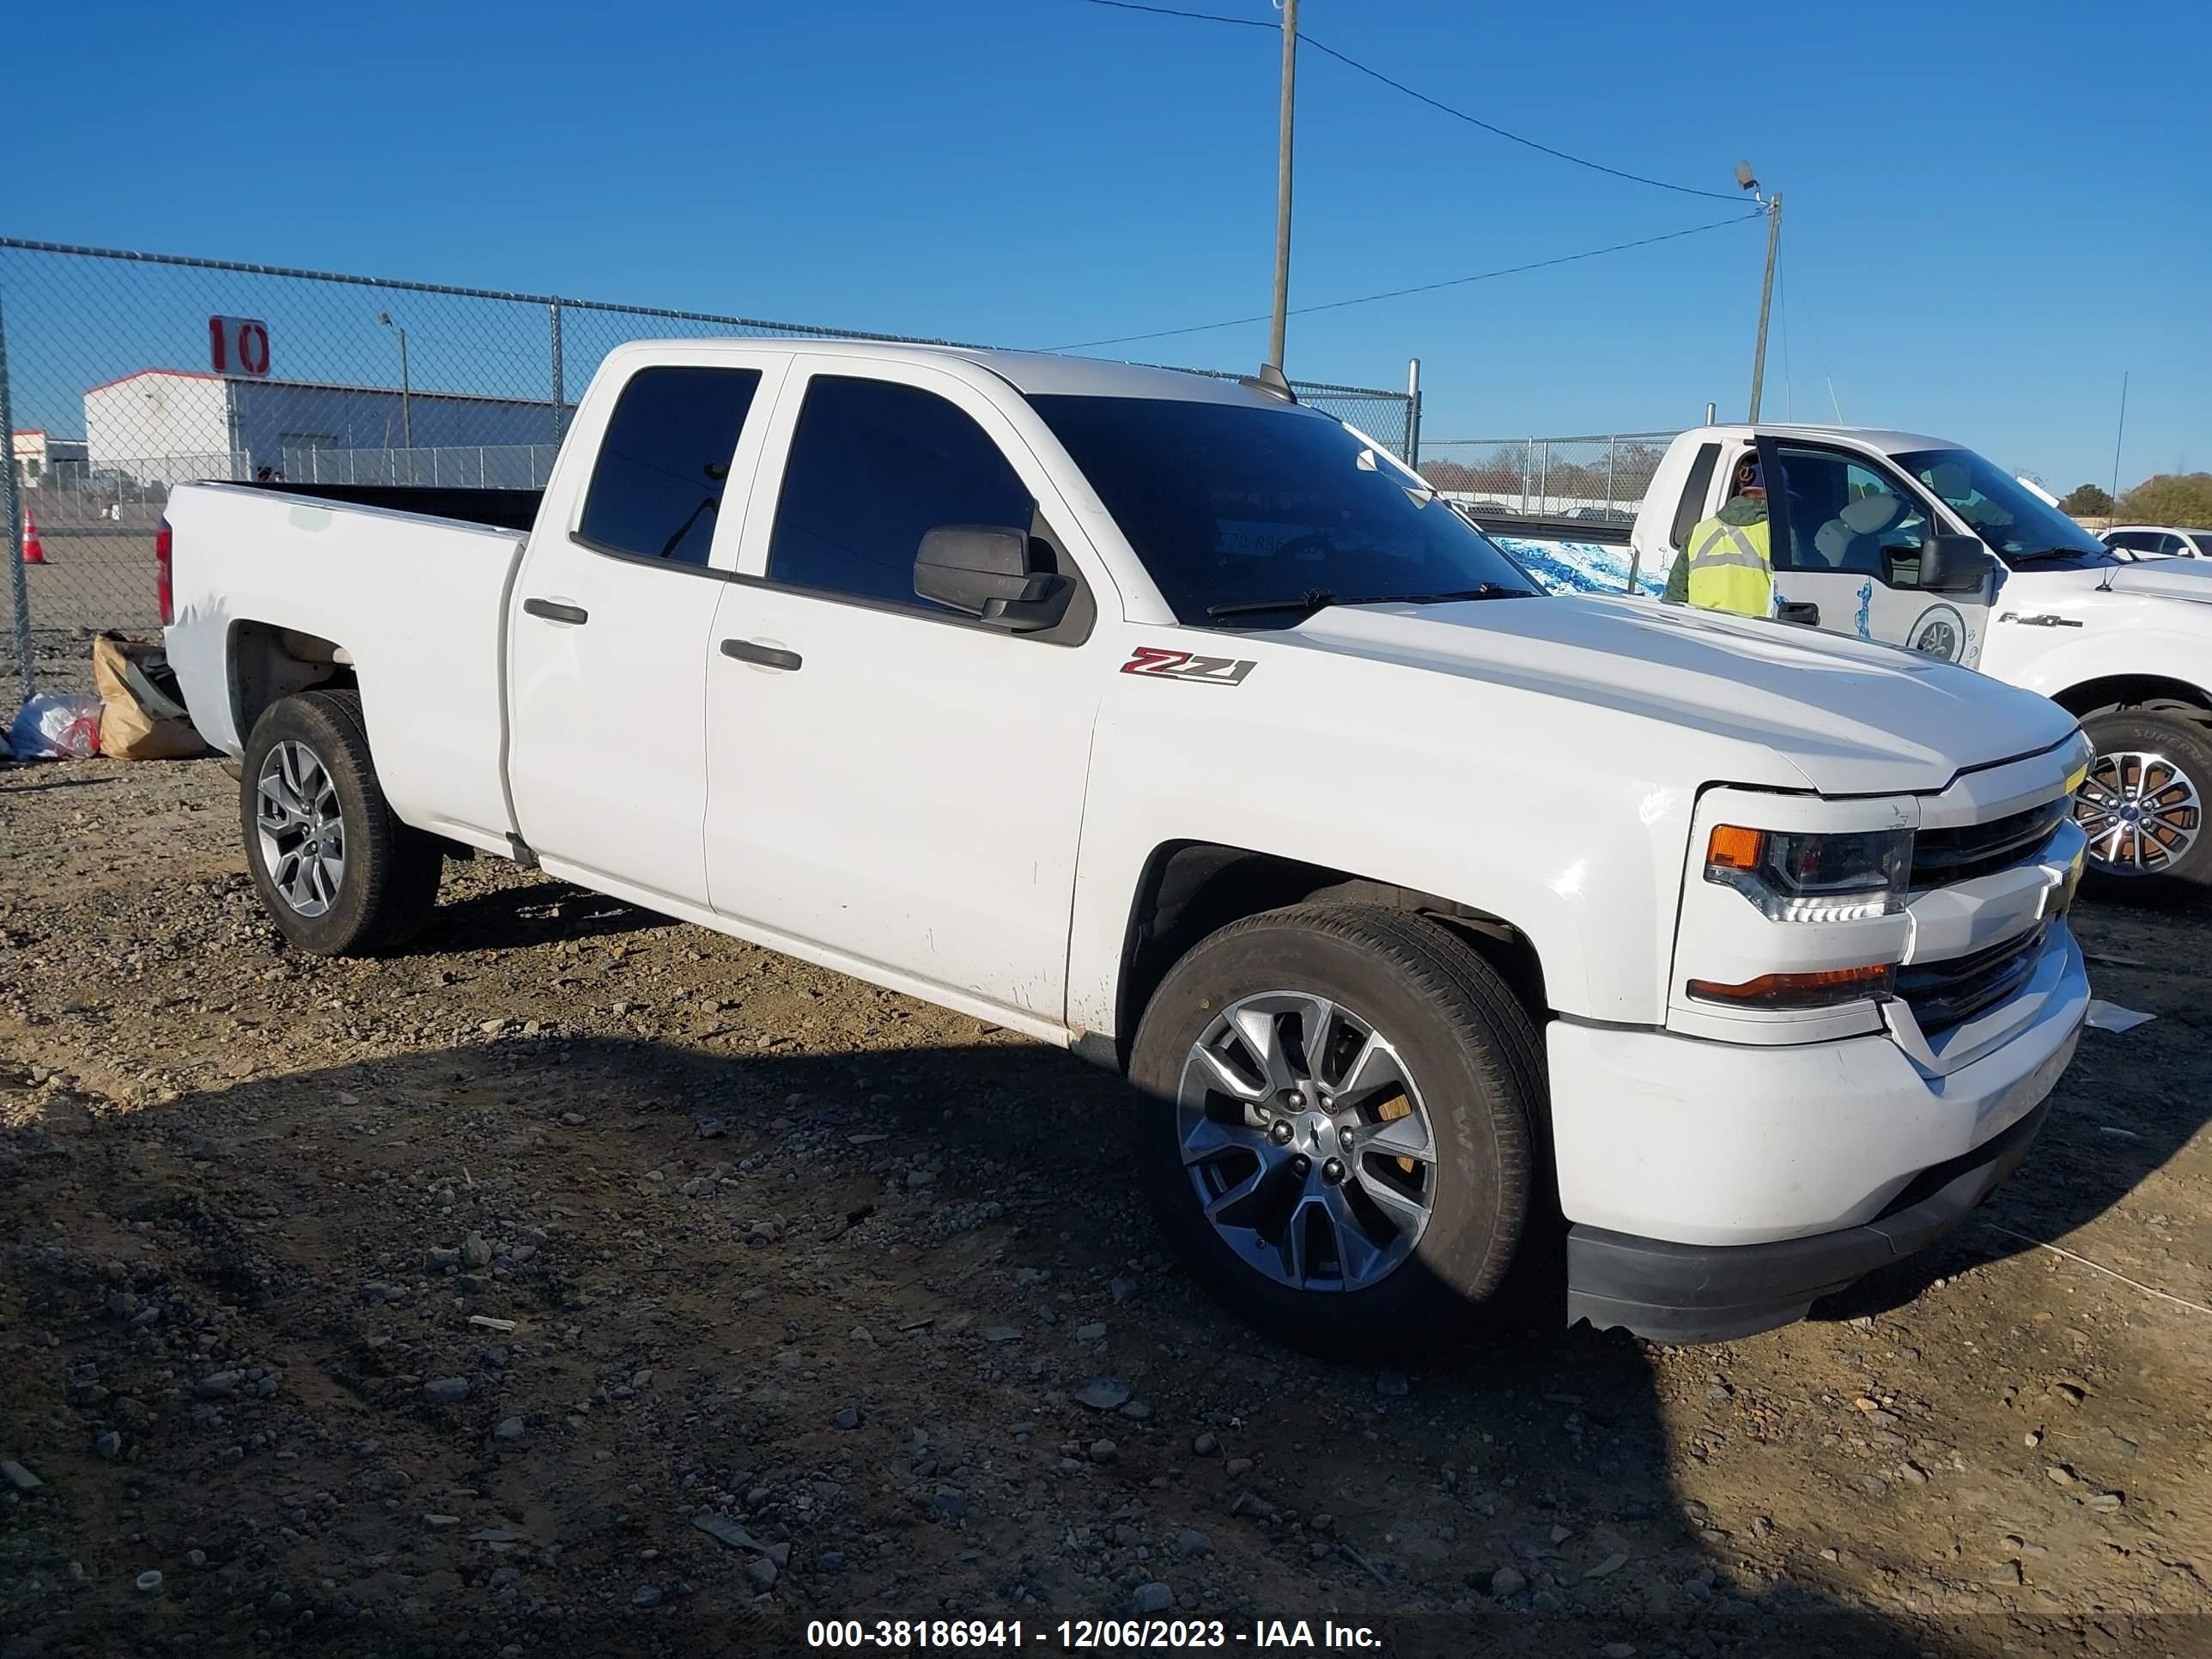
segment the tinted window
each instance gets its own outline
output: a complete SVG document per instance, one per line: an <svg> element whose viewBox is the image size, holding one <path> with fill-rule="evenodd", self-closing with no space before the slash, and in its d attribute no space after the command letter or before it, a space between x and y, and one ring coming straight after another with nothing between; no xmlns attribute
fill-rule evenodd
<svg viewBox="0 0 2212 1659"><path fill-rule="evenodd" d="M1883 577L1886 552L1916 561L1928 534L1928 519L1917 500L1903 493L1887 477L1835 451L1778 444L1777 449L1790 514L1785 568L1813 572L1836 571Z"/></svg>
<svg viewBox="0 0 2212 1659"><path fill-rule="evenodd" d="M2190 538L2195 544L2195 551L2200 556L2212 556L2212 532L2192 532Z"/></svg>
<svg viewBox="0 0 2212 1659"><path fill-rule="evenodd" d="M2143 550L2149 544L2149 538L2141 532L2120 532L2111 533L2104 538L2108 546L2129 550Z"/></svg>
<svg viewBox="0 0 2212 1659"><path fill-rule="evenodd" d="M2080 568L2110 563L2108 550L2078 523L2026 489L2017 480L1976 453L1957 449L1896 455L1894 461L1932 491L1996 553L2008 562L2059 560Z"/></svg>
<svg viewBox="0 0 2212 1659"><path fill-rule="evenodd" d="M1303 619L1302 596L1323 592L1349 601L1439 594L1494 586L1499 592L1532 592L1537 584L1417 477L1333 418L1287 406L1091 396L1039 395L1030 400L1085 474L1181 622L1206 626L1215 609L1268 602L1279 614L1236 615L1236 626L1289 627Z"/></svg>
<svg viewBox="0 0 2212 1659"><path fill-rule="evenodd" d="M582 537L604 550L636 556L703 566L709 555L714 526L737 441L761 377L756 370L675 366L644 368L623 386L595 464L581 523Z"/></svg>
<svg viewBox="0 0 2212 1659"><path fill-rule="evenodd" d="M787 463L769 556L768 575L776 581L842 594L945 610L915 594L913 562L925 533L943 525L993 525L1030 528L1035 510L1032 498L999 447L969 416L941 397L910 386L856 378L816 376L809 386Z"/></svg>
<svg viewBox="0 0 2212 1659"><path fill-rule="evenodd" d="M1704 507L1720 453L1720 446L1714 442L1701 446L1690 468L1671 527L1670 543L1677 552L1686 550L1689 537L1704 515Z"/></svg>

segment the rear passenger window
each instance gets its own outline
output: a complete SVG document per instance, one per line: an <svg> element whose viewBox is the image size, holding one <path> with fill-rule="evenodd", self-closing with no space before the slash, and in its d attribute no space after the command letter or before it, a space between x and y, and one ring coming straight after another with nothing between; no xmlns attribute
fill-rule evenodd
<svg viewBox="0 0 2212 1659"><path fill-rule="evenodd" d="M890 381L817 374L809 384L787 461L768 558L767 574L774 581L840 595L944 610L915 593L912 575L915 556L927 532L946 525L996 525L1030 529L1035 512L1034 500L994 441L970 417L946 399L917 387Z"/></svg>
<svg viewBox="0 0 2212 1659"><path fill-rule="evenodd" d="M758 370L687 366L643 368L622 388L600 447L584 507L580 534L600 551L697 566L705 565L737 441L761 378Z"/></svg>
<svg viewBox="0 0 2212 1659"><path fill-rule="evenodd" d="M1717 443L1701 445L1686 477L1670 530L1669 542L1678 552L1686 550L1688 539L1697 524L1705 518L1705 505L1721 451Z"/></svg>

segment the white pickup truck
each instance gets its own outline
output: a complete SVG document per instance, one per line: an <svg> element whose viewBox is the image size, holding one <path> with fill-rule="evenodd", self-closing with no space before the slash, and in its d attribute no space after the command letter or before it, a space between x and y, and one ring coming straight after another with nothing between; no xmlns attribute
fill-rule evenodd
<svg viewBox="0 0 2212 1659"><path fill-rule="evenodd" d="M204 736L240 761L244 851L270 912L299 947L328 953L390 947L426 917L448 848L471 848L1022 1030L1129 1073L1140 1178L1208 1285L1245 1316L1291 1340L1337 1351L1414 1341L1563 1252L1565 1314L1669 1340L1724 1339L1771 1327L1954 1224L2020 1162L2075 1048L2088 990L2067 917L2084 842L2067 812L2089 748L2057 705L1948 665L1771 623L1531 592L1517 568L1376 443L1262 386L1078 360L864 343L715 341L625 345L598 371L542 496L191 484L167 507L168 647Z"/></svg>
<svg viewBox="0 0 2212 1659"><path fill-rule="evenodd" d="M1771 507L1769 532L1777 603L1814 608L1796 614L1820 628L1933 654L2052 698L2080 719L2097 752L2081 786L2075 815L2087 834L2093 892L2157 903L2195 896L2212 884L2212 840L2204 817L2212 802L2212 562L2175 559L2131 562L1992 462L1950 441L1911 434L1838 426L1742 425L1697 428L1675 438L1648 489L1630 539L1635 568L1650 574L1676 561L1693 526L1722 507L1740 461L1758 456Z"/></svg>

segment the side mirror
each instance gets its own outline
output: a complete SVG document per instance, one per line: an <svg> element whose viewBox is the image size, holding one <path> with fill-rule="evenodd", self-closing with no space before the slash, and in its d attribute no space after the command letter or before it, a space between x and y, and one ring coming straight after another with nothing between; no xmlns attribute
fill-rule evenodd
<svg viewBox="0 0 2212 1659"><path fill-rule="evenodd" d="M1066 576L1029 571L1030 537L1027 531L1010 526L959 525L934 527L923 537L912 570L915 594L1013 632L1034 631L1053 626L1065 617L1074 592L1074 583Z"/></svg>
<svg viewBox="0 0 2212 1659"><path fill-rule="evenodd" d="M1993 555L1978 536L1954 534L1939 534L1929 537L1922 552L1918 586L1924 592L1943 593L1966 593L1980 590L1996 562Z"/></svg>
<svg viewBox="0 0 2212 1659"><path fill-rule="evenodd" d="M1883 580L1887 586L1929 592L1960 593L1977 592L1984 584L1994 564L1994 558L1979 538L1971 535L1940 534L1929 536L1917 554L1887 548L1882 550Z"/></svg>

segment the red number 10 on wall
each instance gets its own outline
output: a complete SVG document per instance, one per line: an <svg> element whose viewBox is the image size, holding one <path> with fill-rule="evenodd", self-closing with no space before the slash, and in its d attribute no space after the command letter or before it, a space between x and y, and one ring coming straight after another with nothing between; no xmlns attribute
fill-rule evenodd
<svg viewBox="0 0 2212 1659"><path fill-rule="evenodd" d="M264 378L270 374L270 353L267 324L258 319L226 316L211 316L208 320L212 368L216 374Z"/></svg>

